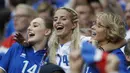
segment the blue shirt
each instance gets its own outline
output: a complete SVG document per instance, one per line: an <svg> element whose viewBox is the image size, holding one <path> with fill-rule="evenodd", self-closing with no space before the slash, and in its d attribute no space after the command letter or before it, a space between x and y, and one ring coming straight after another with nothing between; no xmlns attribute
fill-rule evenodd
<svg viewBox="0 0 130 73"><path fill-rule="evenodd" d="M111 53L115 54L119 59L120 60L119 69L120 73L128 72L127 71L127 61L124 54L119 47L118 49L116 49L110 52Z"/></svg>
<svg viewBox="0 0 130 73"><path fill-rule="evenodd" d="M45 50L41 50L36 52L35 53L32 47L26 48L21 45L17 43L14 43L10 49L8 51L2 58L1 62L0 63L0 67L5 71L8 73L37 73L39 69L39 67L43 64L43 60L44 56L46 53L46 51Z"/></svg>
<svg viewBox="0 0 130 73"><path fill-rule="evenodd" d="M119 59L120 60L119 69L119 73L126 73L127 71L127 62L125 56L121 50L122 49L118 48L109 52L110 53L115 54ZM92 65L87 66L87 70L86 68L85 73L99 73L98 69L96 68L94 63L90 64Z"/></svg>

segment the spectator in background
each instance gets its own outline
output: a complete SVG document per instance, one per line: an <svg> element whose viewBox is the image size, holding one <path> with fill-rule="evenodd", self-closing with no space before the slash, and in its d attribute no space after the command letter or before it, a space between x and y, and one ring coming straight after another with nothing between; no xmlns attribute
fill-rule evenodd
<svg viewBox="0 0 130 73"><path fill-rule="evenodd" d="M91 2L90 3L90 4L94 12L94 14L98 13L99 12L103 12L103 8L101 3L98 1L93 1Z"/></svg>
<svg viewBox="0 0 130 73"><path fill-rule="evenodd" d="M80 23L79 27L82 28L91 28L92 24L90 24L90 23L92 19L93 14L93 10L92 10L91 6L85 3L80 4L76 5L75 9L79 15L79 25Z"/></svg>
<svg viewBox="0 0 130 73"><path fill-rule="evenodd" d="M130 1L128 4L127 2L125 13L125 19L127 26L128 30L127 28L126 36L126 40L130 39Z"/></svg>
<svg viewBox="0 0 130 73"><path fill-rule="evenodd" d="M16 8L14 18L14 24L16 32L17 32L21 33L24 38L27 38L27 33L26 32L29 25L32 19L34 19L37 15L37 13L33 10L31 6L24 4L19 4ZM2 42L2 44L0 48L0 52L1 56L0 59L2 56L3 55L4 55L12 45L15 41L14 38L14 34L13 34L10 36Z"/></svg>
<svg viewBox="0 0 130 73"><path fill-rule="evenodd" d="M81 25L79 25L81 33L85 35L86 36L90 36L91 34L92 20L93 22L94 13L90 5L86 4L87 3L83 3L81 4L77 4L75 8L75 9L79 15L79 24Z"/></svg>
<svg viewBox="0 0 130 73"><path fill-rule="evenodd" d="M44 2L40 4L37 9L39 16L40 17L52 17L53 15L53 7L49 4L50 3Z"/></svg>
<svg viewBox="0 0 130 73"><path fill-rule="evenodd" d="M120 15L122 18L124 15L123 10L120 5L118 1L119 0L99 0L103 7L103 9L104 11L114 13Z"/></svg>
<svg viewBox="0 0 130 73"><path fill-rule="evenodd" d="M11 16L11 18L8 23L5 27L5 36L6 38L10 36L10 34L11 36L13 32L15 32L14 22L12 21L14 21L12 17L14 16L15 12L14 12L17 5L21 3L26 3L27 0L8 0L8 4L6 5L8 9L9 8L11 12L10 18Z"/></svg>

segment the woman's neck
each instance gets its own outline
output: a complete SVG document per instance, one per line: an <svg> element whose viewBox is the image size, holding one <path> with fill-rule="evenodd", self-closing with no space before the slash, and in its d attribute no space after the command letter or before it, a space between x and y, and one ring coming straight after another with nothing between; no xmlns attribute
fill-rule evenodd
<svg viewBox="0 0 130 73"><path fill-rule="evenodd" d="M72 33L69 33L68 35L61 37L57 38L59 39L59 43L61 44L65 44L66 42L71 41L71 39Z"/></svg>
<svg viewBox="0 0 130 73"><path fill-rule="evenodd" d="M103 46L109 43L108 41L100 41L99 43L98 41L98 46Z"/></svg>
<svg viewBox="0 0 130 73"><path fill-rule="evenodd" d="M36 51L42 50L46 50L46 48L45 48L47 43L47 39L45 37L45 39L39 42L37 42L33 45L33 49Z"/></svg>
<svg viewBox="0 0 130 73"><path fill-rule="evenodd" d="M103 48L104 51L111 51L118 48L122 47L126 42L126 40L121 40L116 43L109 42L103 43L102 45L98 45L102 48ZM100 42L100 44L101 44L101 43Z"/></svg>

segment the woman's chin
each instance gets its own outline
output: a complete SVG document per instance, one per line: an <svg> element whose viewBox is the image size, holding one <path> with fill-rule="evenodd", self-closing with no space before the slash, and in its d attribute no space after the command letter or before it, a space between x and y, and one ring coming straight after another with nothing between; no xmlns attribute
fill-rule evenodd
<svg viewBox="0 0 130 73"><path fill-rule="evenodd" d="M36 41L29 39L28 42L30 44L34 43Z"/></svg>

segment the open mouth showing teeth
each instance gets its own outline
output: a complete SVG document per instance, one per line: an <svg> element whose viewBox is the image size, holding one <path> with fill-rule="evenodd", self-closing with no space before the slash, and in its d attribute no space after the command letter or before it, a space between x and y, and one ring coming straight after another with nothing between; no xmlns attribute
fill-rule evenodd
<svg viewBox="0 0 130 73"><path fill-rule="evenodd" d="M57 27L57 30L61 30L65 27Z"/></svg>
<svg viewBox="0 0 130 73"><path fill-rule="evenodd" d="M30 38L31 37L35 36L35 34L31 33L29 33Z"/></svg>

